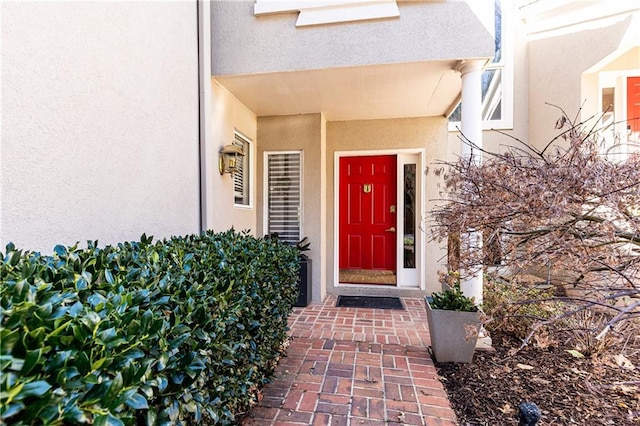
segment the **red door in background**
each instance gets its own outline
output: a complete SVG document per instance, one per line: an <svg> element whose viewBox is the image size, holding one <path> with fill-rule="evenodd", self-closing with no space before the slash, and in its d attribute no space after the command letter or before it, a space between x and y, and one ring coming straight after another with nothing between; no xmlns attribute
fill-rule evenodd
<svg viewBox="0 0 640 426"><path fill-rule="evenodd" d="M396 204L397 194L396 183L397 163L395 155L376 156L340 157L339 184L339 266L341 270L353 269L364 270L377 270L396 271Z"/></svg>
<svg viewBox="0 0 640 426"><path fill-rule="evenodd" d="M633 133L640 132L640 77L627 77L627 116L628 124Z"/></svg>

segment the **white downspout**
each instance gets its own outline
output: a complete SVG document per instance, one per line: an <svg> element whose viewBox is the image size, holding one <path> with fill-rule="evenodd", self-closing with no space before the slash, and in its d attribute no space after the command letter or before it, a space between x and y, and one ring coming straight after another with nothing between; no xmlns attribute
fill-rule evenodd
<svg viewBox="0 0 640 426"><path fill-rule="evenodd" d="M211 167L215 162L208 156L208 149L211 145L211 131L209 126L211 110L211 8L209 0L197 0L197 27L198 51L199 130L199 168L200 174L199 179L200 185L199 226L201 234L211 227L207 222L207 181L213 171Z"/></svg>

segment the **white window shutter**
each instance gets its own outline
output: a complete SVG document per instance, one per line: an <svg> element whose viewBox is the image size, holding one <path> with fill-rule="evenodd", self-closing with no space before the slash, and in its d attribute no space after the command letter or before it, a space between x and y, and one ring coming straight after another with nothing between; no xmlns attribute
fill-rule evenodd
<svg viewBox="0 0 640 426"><path fill-rule="evenodd" d="M268 205L268 234L276 234L283 241L294 244L300 240L301 228L301 153L297 152L289 152L285 153L267 153Z"/></svg>

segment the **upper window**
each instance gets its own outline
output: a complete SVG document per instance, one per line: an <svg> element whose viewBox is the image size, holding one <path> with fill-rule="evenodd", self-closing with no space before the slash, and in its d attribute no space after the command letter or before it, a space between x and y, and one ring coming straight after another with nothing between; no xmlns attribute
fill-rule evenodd
<svg viewBox="0 0 640 426"><path fill-rule="evenodd" d="M234 138L233 144L242 148L244 156L242 158L237 171L233 173L234 201L234 205L239 206L247 207L251 205L251 184L250 175L252 158L251 157L251 141L236 131Z"/></svg>
<svg viewBox="0 0 640 426"><path fill-rule="evenodd" d="M495 40L494 58L485 68L482 78L482 117L484 129L499 128L508 129L513 127L513 52L511 42L511 29L510 25L511 15L511 0L495 0L494 28ZM457 130L461 118L461 103L449 117L450 130Z"/></svg>

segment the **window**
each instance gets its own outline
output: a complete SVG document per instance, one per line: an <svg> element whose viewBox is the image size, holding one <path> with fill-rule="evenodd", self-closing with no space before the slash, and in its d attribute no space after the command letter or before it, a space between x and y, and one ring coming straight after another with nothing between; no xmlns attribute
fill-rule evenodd
<svg viewBox="0 0 640 426"><path fill-rule="evenodd" d="M510 11L511 0L495 0L494 26L495 42L494 58L485 68L482 78L482 117L484 129L499 128L513 128L513 53L511 43L511 34L510 19L512 19ZM456 130L461 119L461 103L449 117L450 130Z"/></svg>
<svg viewBox="0 0 640 426"><path fill-rule="evenodd" d="M250 140L237 132L234 135L234 139L233 144L242 148L244 154L237 170L233 175L234 199L234 205L247 207L251 205L250 177L251 165L251 144Z"/></svg>
<svg viewBox="0 0 640 426"><path fill-rule="evenodd" d="M404 164L404 210L403 218L404 222L403 245L403 251L404 257L403 262L404 268L416 268L416 217L415 213L416 209L416 164Z"/></svg>
<svg viewBox="0 0 640 426"><path fill-rule="evenodd" d="M267 204L266 211L267 234L272 234L276 233L281 240L293 244L297 243L301 238L301 178L302 156L300 151L293 152L273 152L265 153L265 187Z"/></svg>

